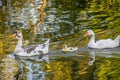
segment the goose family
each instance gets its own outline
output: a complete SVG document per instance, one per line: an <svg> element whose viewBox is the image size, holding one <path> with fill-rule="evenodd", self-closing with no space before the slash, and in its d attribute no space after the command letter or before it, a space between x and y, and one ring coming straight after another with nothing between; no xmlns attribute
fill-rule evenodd
<svg viewBox="0 0 120 80"><path fill-rule="evenodd" d="M69 47L65 44L64 46L63 44L63 49L62 50L66 52L67 51L71 51L69 52L74 51L75 51L79 48L75 47Z"/></svg>
<svg viewBox="0 0 120 80"><path fill-rule="evenodd" d="M114 40L110 39L103 39L96 41L95 40L95 35L93 31L92 30L88 30L85 34L84 36L90 36L91 39L90 40L88 44L88 47L91 48L101 49L108 48L114 48L119 46L120 36L117 36Z"/></svg>
<svg viewBox="0 0 120 80"><path fill-rule="evenodd" d="M22 48L22 37L23 37L21 32L17 30L16 31L13 35L14 36L18 39L18 42L15 49L14 48L14 53L19 56L32 56L36 55L47 54L49 50L48 47L49 49L49 43L50 39L48 39L45 43L36 45L25 46L27 47Z"/></svg>
<svg viewBox="0 0 120 80"><path fill-rule="evenodd" d="M18 40L18 42L15 49L14 48L14 53L19 56L30 56L43 54L47 54L49 50L49 45L50 39L48 39L45 43L36 45L25 46L27 47L22 48L22 36L23 38L21 31L16 30L16 32L12 35L15 36ZM88 44L88 48L105 49L103 48L114 48L119 46L120 36L117 36L114 40L110 39L103 39L96 41L95 40L95 35L93 31L92 30L88 30L85 34L84 36L90 36L91 39L90 40ZM67 45L63 45L63 46L62 50L66 52L67 51L75 51L79 49L76 47L68 47Z"/></svg>

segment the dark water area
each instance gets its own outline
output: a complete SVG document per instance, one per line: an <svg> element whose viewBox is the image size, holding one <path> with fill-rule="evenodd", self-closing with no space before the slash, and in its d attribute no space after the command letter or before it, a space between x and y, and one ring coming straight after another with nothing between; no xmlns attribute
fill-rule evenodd
<svg viewBox="0 0 120 80"><path fill-rule="evenodd" d="M0 74L0 80L120 80L120 63L119 65L120 57L120 47L112 49L100 49L102 50L94 49L90 49L86 47L90 39L88 36L88 38L84 37L85 32L89 29L91 29L95 32L95 36L96 40L109 38L114 39L120 34L120 0L64 0L0 0ZM45 42L50 37L50 44L49 51L48 55L28 57L18 57L13 54L14 48L16 47L17 41L12 35L16 30L20 30L23 35L23 46L26 46ZM78 47L79 49L73 52L63 52L62 47L65 43L69 46Z"/></svg>

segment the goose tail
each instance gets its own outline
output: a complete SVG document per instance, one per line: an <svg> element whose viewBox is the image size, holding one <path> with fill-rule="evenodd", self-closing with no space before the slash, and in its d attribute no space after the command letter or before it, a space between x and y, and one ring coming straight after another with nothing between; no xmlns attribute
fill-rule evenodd
<svg viewBox="0 0 120 80"><path fill-rule="evenodd" d="M118 42L120 41L120 35L118 35L115 39L115 40L113 41Z"/></svg>
<svg viewBox="0 0 120 80"><path fill-rule="evenodd" d="M43 44L48 45L49 45L50 39L49 39Z"/></svg>
<svg viewBox="0 0 120 80"><path fill-rule="evenodd" d="M43 54L47 54L49 51L49 45L50 39L48 39L44 44Z"/></svg>

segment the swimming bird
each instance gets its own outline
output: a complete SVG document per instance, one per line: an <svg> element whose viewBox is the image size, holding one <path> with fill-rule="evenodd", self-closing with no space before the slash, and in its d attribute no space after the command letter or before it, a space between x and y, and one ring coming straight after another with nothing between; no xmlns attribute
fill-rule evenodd
<svg viewBox="0 0 120 80"><path fill-rule="evenodd" d="M68 47L65 43L65 46L64 44L62 50L66 52L67 51L71 51L69 52L74 51L75 51L79 48L75 47Z"/></svg>
<svg viewBox="0 0 120 80"><path fill-rule="evenodd" d="M91 38L88 44L88 47L91 48L103 49L106 48L114 48L119 46L120 36L119 34L114 40L110 39L102 39L95 42L95 35L93 31L92 30L88 30L85 34L84 36L90 36Z"/></svg>
<svg viewBox="0 0 120 80"><path fill-rule="evenodd" d="M27 47L22 48L22 35L21 31L16 30L16 32L12 35L15 36L18 40L18 42L15 49L14 48L14 53L19 56L32 56L36 55L47 54L49 50L48 47L49 49L49 43L50 39L48 39L45 43L36 45L25 46Z"/></svg>

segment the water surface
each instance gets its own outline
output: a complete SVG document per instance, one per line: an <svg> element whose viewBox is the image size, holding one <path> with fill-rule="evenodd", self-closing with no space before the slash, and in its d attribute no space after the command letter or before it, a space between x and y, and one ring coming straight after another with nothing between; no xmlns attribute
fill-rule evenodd
<svg viewBox="0 0 120 80"><path fill-rule="evenodd" d="M119 64L120 58L120 47L112 49L104 49L100 50L94 49L89 49L86 47L90 39L89 37L87 38L84 37L84 33L89 29L94 30L96 38L96 40L110 38L114 39L119 34L120 28L120 0L101 0L103 1L95 0L62 0L18 0L20 1L12 0L0 0L0 72L1 72L0 76L0 80L120 80ZM23 46L41 43L45 42L49 38L51 39L50 44L50 51L48 55L40 56L26 57L22 57L14 56L13 53L15 47L18 41L11 34L16 30L20 30L23 34ZM61 49L63 44L67 44L69 46L75 46L79 48L76 52L63 52Z"/></svg>

